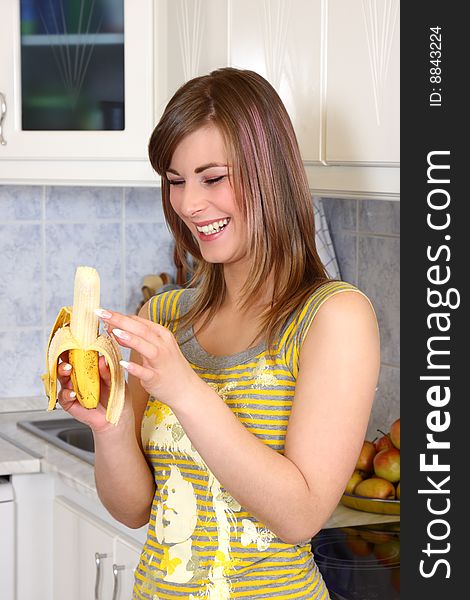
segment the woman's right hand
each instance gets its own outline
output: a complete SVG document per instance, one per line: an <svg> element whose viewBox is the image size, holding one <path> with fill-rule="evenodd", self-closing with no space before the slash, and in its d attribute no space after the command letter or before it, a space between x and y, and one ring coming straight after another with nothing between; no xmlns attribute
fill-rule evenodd
<svg viewBox="0 0 470 600"><path fill-rule="evenodd" d="M58 401L62 408L77 420L87 424L95 432L99 432L115 427L106 420L106 411L109 395L111 379L110 370L105 361L104 357L100 355L98 363L100 376L100 399L96 409L87 409L80 404L74 391L71 378L72 367L68 361L68 352L64 352L60 357L61 361L57 366L57 374L59 383L61 388L58 395ZM126 385L126 400L124 405L122 417L129 413L128 417L132 417L132 411L131 404L128 400L128 390Z"/></svg>

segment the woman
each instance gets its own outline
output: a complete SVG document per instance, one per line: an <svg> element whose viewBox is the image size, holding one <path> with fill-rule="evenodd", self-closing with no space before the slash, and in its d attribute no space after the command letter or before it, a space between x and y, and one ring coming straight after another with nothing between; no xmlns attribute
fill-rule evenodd
<svg viewBox="0 0 470 600"><path fill-rule="evenodd" d="M199 598L328 598L328 592L313 559L308 543L333 512L355 465L365 434L379 371L379 341L376 319L368 299L352 285L329 280L315 250L312 202L296 139L286 109L270 84L254 72L225 68L187 82L171 99L149 142L151 165L161 175L164 212L181 256L188 252L196 261L195 288L167 292L152 298L135 318L102 309L98 312L122 347L131 348L130 362L121 362L129 374L128 398L118 426L110 426L103 417L109 371L100 363L104 391L101 405L93 412L81 408L71 392L69 365L59 366L62 387L60 402L73 416L90 424L95 434L96 484L101 500L115 518L133 528L149 523L149 533L136 574L134 599Z"/></svg>

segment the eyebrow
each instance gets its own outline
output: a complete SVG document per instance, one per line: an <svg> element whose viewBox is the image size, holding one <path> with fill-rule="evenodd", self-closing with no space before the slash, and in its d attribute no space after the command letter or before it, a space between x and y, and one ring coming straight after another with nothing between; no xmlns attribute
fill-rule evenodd
<svg viewBox="0 0 470 600"><path fill-rule="evenodd" d="M194 171L197 174L202 172L210 168L217 167L226 167L229 165L222 163L212 162L200 166L195 168ZM171 173L175 175L180 176L180 172L179 174L175 169L169 168L165 170L167 173Z"/></svg>

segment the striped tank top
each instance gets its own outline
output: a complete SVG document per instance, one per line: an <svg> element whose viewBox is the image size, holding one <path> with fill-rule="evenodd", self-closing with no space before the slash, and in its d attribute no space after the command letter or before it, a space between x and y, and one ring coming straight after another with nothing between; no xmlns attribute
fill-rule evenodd
<svg viewBox="0 0 470 600"><path fill-rule="evenodd" d="M156 490L151 510L148 533L135 574L134 600L198 599L219 600L242 598L248 600L265 598L309 600L329 600L329 595L311 552L310 541L297 545L285 543L244 509L218 482L194 447L170 408L150 396L142 421L142 437L145 453L154 470ZM149 306L150 318L168 328L175 334L184 355L198 375L215 391L247 429L275 451L283 453L287 427L293 400L301 345L322 302L338 292L359 290L349 284L335 281L324 284L287 320L279 337L276 354L268 353L265 343L230 356L213 356L203 350L190 328L183 332L177 330L175 320L189 309L194 291L189 289L165 292L152 298Z"/></svg>

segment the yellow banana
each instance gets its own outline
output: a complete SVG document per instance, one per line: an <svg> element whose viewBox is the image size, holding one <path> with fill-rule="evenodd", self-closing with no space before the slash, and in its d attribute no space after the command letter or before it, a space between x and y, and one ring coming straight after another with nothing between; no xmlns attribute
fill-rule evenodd
<svg viewBox="0 0 470 600"><path fill-rule="evenodd" d="M56 407L57 393L57 365L60 355L65 351L69 351L69 362L72 366L72 384L80 404L86 408L97 408L100 396L100 378L98 368L98 358L100 353L104 356L110 369L111 383L106 415L107 421L116 424L120 417L124 403L125 385L123 372L119 362L121 358L120 348L114 339L106 335L99 335L99 320L93 311L100 306L100 281L98 272L92 267L78 267L75 276L73 307L64 307L60 310L50 334L46 356L47 373L42 376L46 394L49 398L48 410L52 410Z"/></svg>

